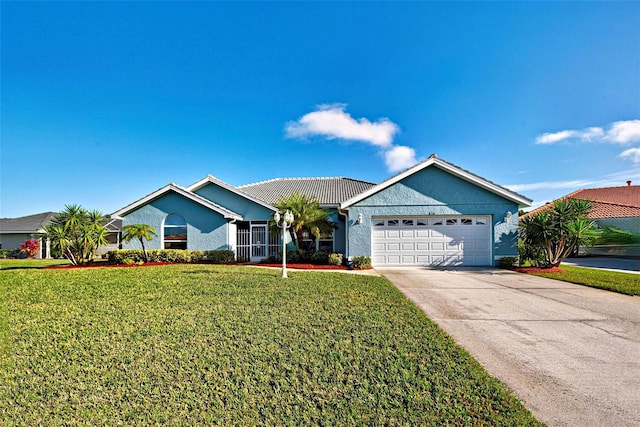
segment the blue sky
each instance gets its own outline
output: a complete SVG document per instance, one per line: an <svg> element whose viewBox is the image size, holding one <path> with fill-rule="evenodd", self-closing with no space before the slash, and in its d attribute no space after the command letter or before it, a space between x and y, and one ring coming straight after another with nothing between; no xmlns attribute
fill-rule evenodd
<svg viewBox="0 0 640 427"><path fill-rule="evenodd" d="M240 185L277 177L346 176L378 183L431 153L533 199L535 205L582 188L640 183L640 2L427 2L359 3L79 2L1 2L1 126L0 217L13 217L63 209L65 204L77 204L109 214L171 182L186 186L210 174L231 184Z"/></svg>

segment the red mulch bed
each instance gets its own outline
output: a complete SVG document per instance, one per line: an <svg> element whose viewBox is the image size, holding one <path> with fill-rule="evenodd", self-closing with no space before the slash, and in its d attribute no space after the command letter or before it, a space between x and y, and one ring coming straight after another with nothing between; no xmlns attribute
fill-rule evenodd
<svg viewBox="0 0 640 427"><path fill-rule="evenodd" d="M518 272L527 274L544 273L554 274L557 273L564 273L567 271L557 267L548 268L530 267L516 267L512 269Z"/></svg>
<svg viewBox="0 0 640 427"><path fill-rule="evenodd" d="M296 269L322 270L347 270L347 266L325 265L320 265L304 263L287 263L287 268ZM282 267L282 264L271 264L261 263L256 266L271 267Z"/></svg>
<svg viewBox="0 0 640 427"><path fill-rule="evenodd" d="M117 267L141 267L154 266L178 264L180 263L152 262L141 264L111 264L104 262L98 262L96 263L92 263L80 265L65 265L44 267L43 269L72 269L85 268L106 267L110 268ZM287 268L296 269L321 270L347 270L347 266L325 265L308 264L298 263L287 263ZM253 265L265 267L276 267L281 268L283 264L271 264L262 263L258 264L249 264ZM229 265L236 265L236 263L228 264Z"/></svg>

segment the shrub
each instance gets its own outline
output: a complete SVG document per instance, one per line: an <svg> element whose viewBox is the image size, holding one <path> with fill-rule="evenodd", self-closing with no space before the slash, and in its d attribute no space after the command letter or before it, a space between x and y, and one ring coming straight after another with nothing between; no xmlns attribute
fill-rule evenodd
<svg viewBox="0 0 640 427"><path fill-rule="evenodd" d="M612 245L635 244L640 243L640 234L634 233L611 226L608 226L603 228L595 242L596 245Z"/></svg>
<svg viewBox="0 0 640 427"><path fill-rule="evenodd" d="M235 255L233 251L229 250L209 250L204 252L204 260L210 263L217 264L222 264L231 263L235 261Z"/></svg>
<svg viewBox="0 0 640 427"><path fill-rule="evenodd" d="M328 263L331 265L338 265L338 266L343 264L343 254L341 253L330 253L328 257Z"/></svg>
<svg viewBox="0 0 640 427"><path fill-rule="evenodd" d="M359 268L359 269L371 267L371 261L370 257L366 256L354 256L353 258L352 256L352 261L354 268Z"/></svg>
<svg viewBox="0 0 640 427"><path fill-rule="evenodd" d="M25 242L20 244L20 251L27 255L28 258L35 258L35 256L39 254L40 246L38 240L26 240Z"/></svg>
<svg viewBox="0 0 640 427"><path fill-rule="evenodd" d="M147 250L148 262L184 263L196 263L202 261L204 256L204 252L197 250L161 249L157 250ZM108 252L108 259L110 264L123 264L125 259L130 259L135 263L145 262L144 252L141 250L136 249L132 250L113 250Z"/></svg>
<svg viewBox="0 0 640 427"><path fill-rule="evenodd" d="M310 258L311 263L316 264L326 264L328 263L329 253L324 251L315 251L311 253Z"/></svg>
<svg viewBox="0 0 640 427"><path fill-rule="evenodd" d="M498 266L501 268L508 268L515 267L519 266L518 257L501 257L498 262Z"/></svg>

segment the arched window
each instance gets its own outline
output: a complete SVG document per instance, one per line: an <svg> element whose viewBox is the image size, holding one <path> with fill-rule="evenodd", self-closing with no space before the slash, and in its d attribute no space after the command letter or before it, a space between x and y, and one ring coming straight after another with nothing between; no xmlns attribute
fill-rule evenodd
<svg viewBox="0 0 640 427"><path fill-rule="evenodd" d="M185 219L181 216L177 214L170 214L165 218L164 227L164 249L187 249L187 225Z"/></svg>

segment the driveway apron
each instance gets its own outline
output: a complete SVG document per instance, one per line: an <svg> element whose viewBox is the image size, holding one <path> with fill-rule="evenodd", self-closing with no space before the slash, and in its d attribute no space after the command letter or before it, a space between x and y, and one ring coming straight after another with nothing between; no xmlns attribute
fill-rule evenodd
<svg viewBox="0 0 640 427"><path fill-rule="evenodd" d="M476 358L490 374L498 378L514 392L540 421L552 426L640 426L640 298L499 269L466 268L444 270L415 267L376 269L389 280Z"/></svg>

